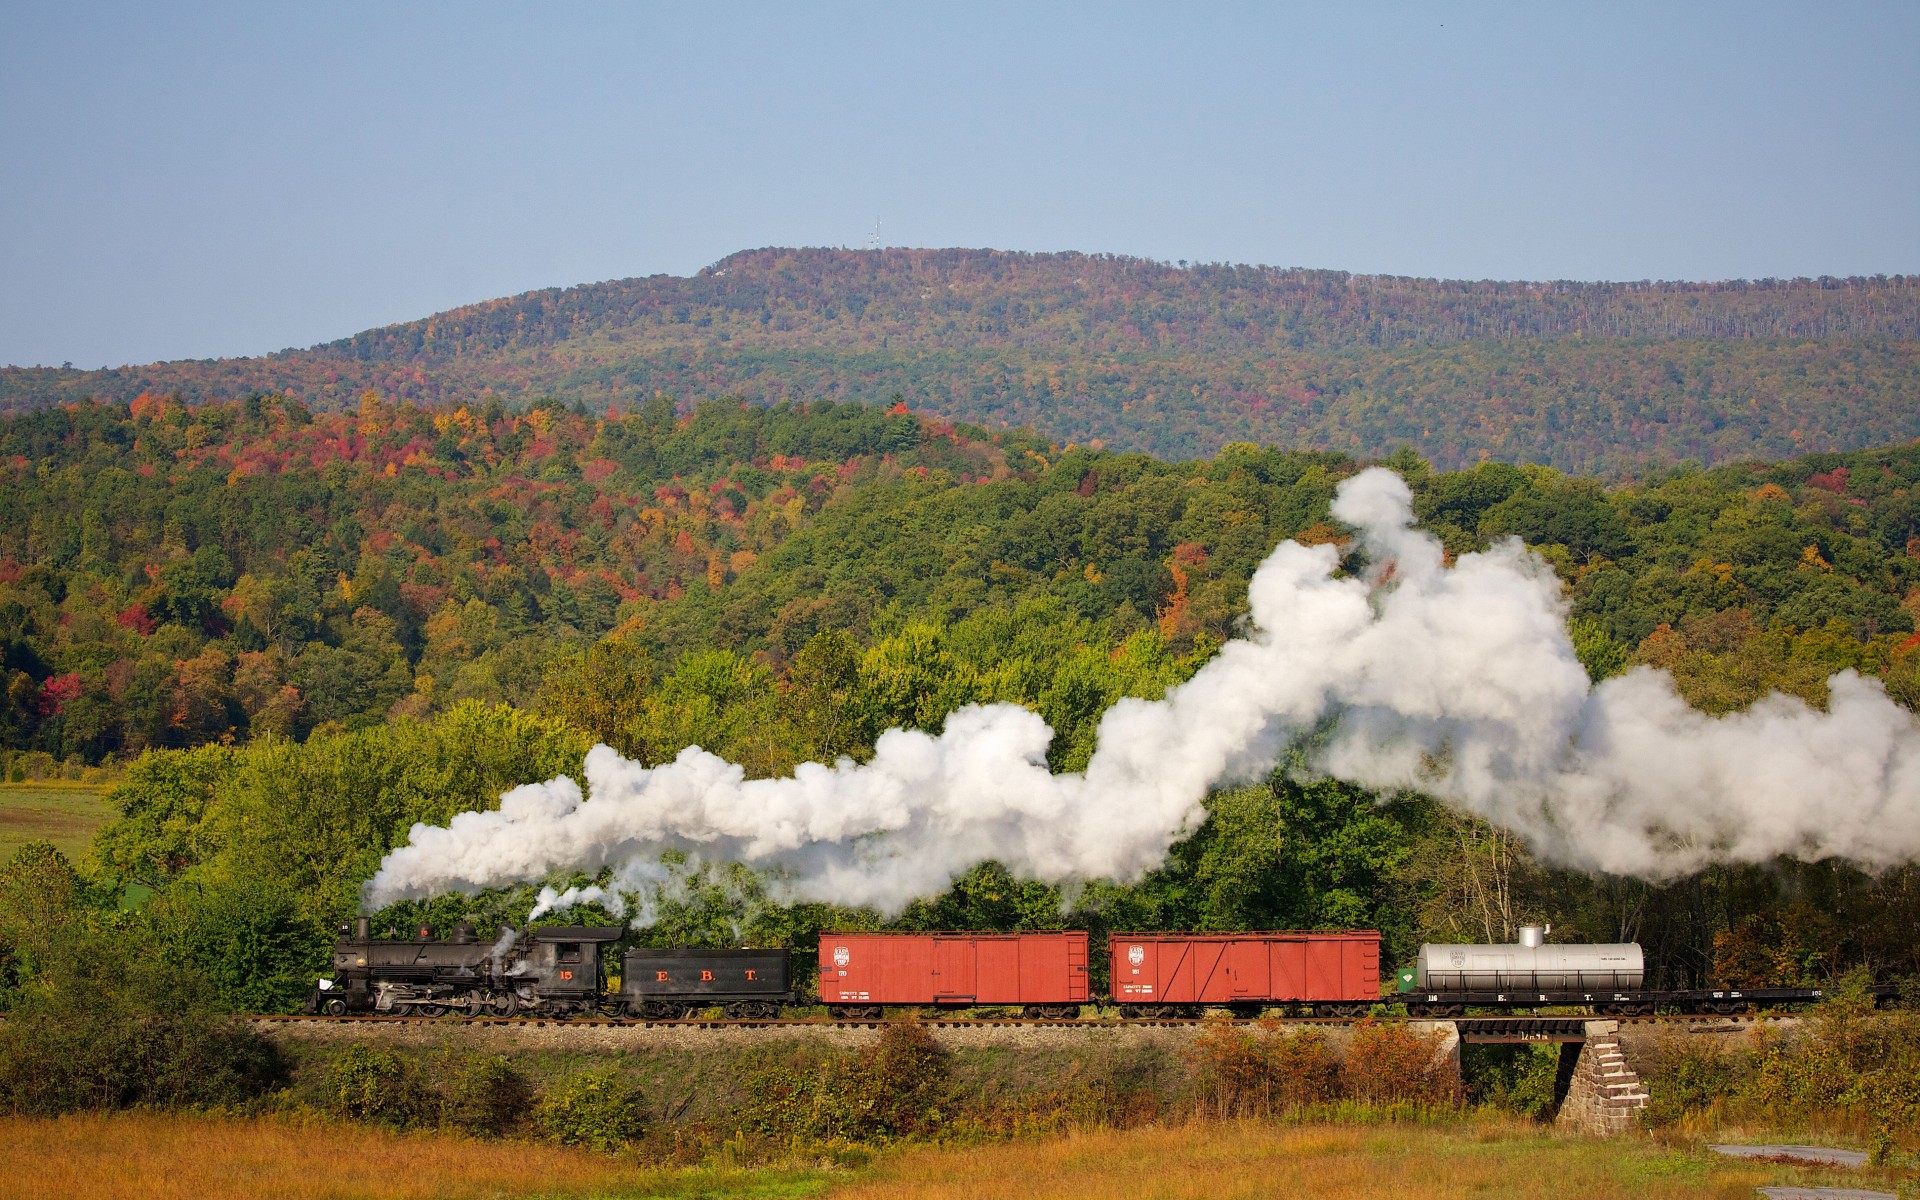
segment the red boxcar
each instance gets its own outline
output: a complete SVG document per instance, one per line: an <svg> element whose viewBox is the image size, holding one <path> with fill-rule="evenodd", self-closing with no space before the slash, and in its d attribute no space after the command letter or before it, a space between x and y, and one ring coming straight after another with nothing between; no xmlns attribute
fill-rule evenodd
<svg viewBox="0 0 1920 1200"><path fill-rule="evenodd" d="M1289 931L1206 934L1117 933L1109 935L1110 993L1125 1014L1141 1016L1186 1015L1203 1006L1225 1006L1253 1010L1270 1004L1309 1004L1320 1015L1353 1015L1379 999L1379 935L1377 931Z"/></svg>
<svg viewBox="0 0 1920 1200"><path fill-rule="evenodd" d="M878 1016L884 1006L1020 1006L1028 1016L1070 1018L1090 999L1088 971L1088 935L1083 931L1009 934L941 933L928 934L822 933L819 943L819 996L834 1015L844 1017Z"/></svg>

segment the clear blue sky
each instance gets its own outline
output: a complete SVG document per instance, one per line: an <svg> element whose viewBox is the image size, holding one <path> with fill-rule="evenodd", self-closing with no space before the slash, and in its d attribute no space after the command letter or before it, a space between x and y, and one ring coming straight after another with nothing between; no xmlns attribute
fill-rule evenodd
<svg viewBox="0 0 1920 1200"><path fill-rule="evenodd" d="M269 352L530 288L698 268L736 249L769 245L864 245L878 216L886 244L1089 251L1473 278L1713 278L1920 271L1920 3L1243 5L485 5L58 4L0 0L0 363L96 365Z"/></svg>

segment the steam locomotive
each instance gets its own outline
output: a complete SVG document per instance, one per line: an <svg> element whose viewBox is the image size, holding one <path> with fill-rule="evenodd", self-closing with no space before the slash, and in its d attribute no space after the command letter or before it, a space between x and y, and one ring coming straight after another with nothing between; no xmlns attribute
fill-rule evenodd
<svg viewBox="0 0 1920 1200"><path fill-rule="evenodd" d="M626 933L620 926L540 927L485 942L465 923L442 941L423 926L414 939L373 938L364 918L342 930L333 952L332 976L317 983L307 1011L331 1015L598 1016L647 1020L679 1019L717 1007L730 1019L769 1019L796 1005L821 1003L835 1019L875 1019L890 1009L1016 1008L1028 1019L1073 1019L1092 1001L1088 934L1082 931L1012 933L822 933L816 995L798 992L789 949L631 948L620 957L618 986L609 988L609 947ZM1398 995L1382 996L1376 930L1221 933L1113 933L1107 941L1108 1002L1127 1018L1192 1018L1217 1007L1248 1017L1276 1007L1321 1016L1359 1016L1378 1004L1401 1001L1411 1017L1457 1017L1471 1007L1511 1011L1574 1006L1609 1015L1649 1015L1661 1008L1716 1014L1819 1000L1821 988L1650 991L1644 988L1645 960L1638 944L1546 944L1546 928L1526 926L1517 945L1422 945L1414 966L1400 973ZM1875 989L1883 1003L1894 995L1891 987Z"/></svg>
<svg viewBox="0 0 1920 1200"><path fill-rule="evenodd" d="M734 1018L771 1018L800 999L790 986L789 953L784 950L629 949L622 958L619 990L607 991L606 948L625 934L624 926L569 926L533 928L522 933L507 930L492 944L479 939L470 923L459 924L447 940L437 940L425 925L412 940L373 939L366 917L341 928L332 956L332 977L318 981L307 1010L328 1015L366 1014L566 1017L588 1015L627 1016L652 1020L673 1019L716 1006Z"/></svg>

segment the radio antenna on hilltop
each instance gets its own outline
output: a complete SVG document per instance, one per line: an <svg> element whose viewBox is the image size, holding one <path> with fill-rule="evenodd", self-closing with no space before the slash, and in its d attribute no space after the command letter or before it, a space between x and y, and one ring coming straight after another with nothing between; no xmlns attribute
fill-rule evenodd
<svg viewBox="0 0 1920 1200"><path fill-rule="evenodd" d="M868 249L876 251L881 250L881 219L876 216L873 229L868 241Z"/></svg>

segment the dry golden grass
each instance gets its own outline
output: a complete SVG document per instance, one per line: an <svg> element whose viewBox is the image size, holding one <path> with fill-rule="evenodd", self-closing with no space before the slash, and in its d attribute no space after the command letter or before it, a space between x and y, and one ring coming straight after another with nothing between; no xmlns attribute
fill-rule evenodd
<svg viewBox="0 0 1920 1200"><path fill-rule="evenodd" d="M1458 1123L1439 1126L1289 1126L1246 1122L1093 1133L965 1148L918 1149L883 1156L833 1189L833 1200L1073 1200L1108 1194L1131 1200L1355 1200L1414 1193L1431 1200L1641 1200L1750 1199L1757 1186L1781 1183L1898 1187L1889 1174L1731 1162L1633 1137L1610 1141L1560 1137L1524 1125ZM661 1171L541 1143L476 1141L449 1135L403 1136L333 1123L203 1118L161 1114L107 1114L56 1119L0 1119L0 1198L137 1200L448 1200L679 1197L790 1197L816 1194L828 1181L815 1171Z"/></svg>
<svg viewBox="0 0 1920 1200"><path fill-rule="evenodd" d="M1778 1183L1865 1183L1861 1174L1715 1161L1697 1152L1664 1148L1639 1137L1607 1141L1560 1137L1525 1126L1280 1126L1247 1122L1087 1134L958 1150L918 1151L879 1161L866 1177L832 1193L835 1200L1077 1200L1094 1195L1132 1200L1289 1200L1294 1197L1337 1200L1416 1194L1427 1200L1472 1197L1476 1200L1670 1200L1704 1198L1751 1200L1757 1186Z"/></svg>
<svg viewBox="0 0 1920 1200"><path fill-rule="evenodd" d="M794 1195L817 1191L818 1182L810 1176L649 1170L590 1153L540 1143L476 1141L450 1135L404 1136L338 1124L201 1118L159 1114L107 1114L48 1119L0 1119L0 1197L56 1200L463 1200L467 1198Z"/></svg>

